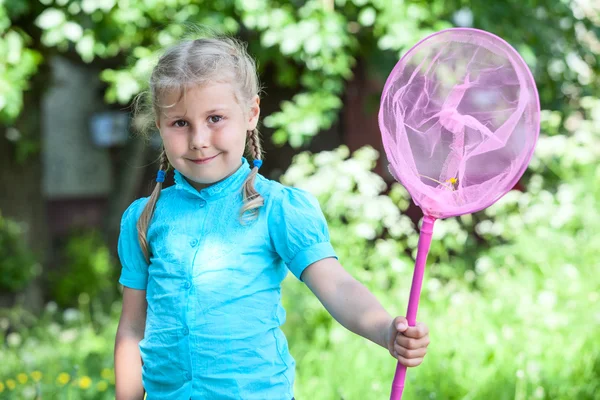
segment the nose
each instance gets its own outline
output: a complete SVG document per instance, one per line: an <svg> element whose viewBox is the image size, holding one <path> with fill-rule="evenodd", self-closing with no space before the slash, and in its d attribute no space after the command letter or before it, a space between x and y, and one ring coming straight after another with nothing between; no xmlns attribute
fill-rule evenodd
<svg viewBox="0 0 600 400"><path fill-rule="evenodd" d="M211 132L207 127L203 126L198 126L193 128L190 133L189 142L189 148L192 150L210 147L211 136Z"/></svg>

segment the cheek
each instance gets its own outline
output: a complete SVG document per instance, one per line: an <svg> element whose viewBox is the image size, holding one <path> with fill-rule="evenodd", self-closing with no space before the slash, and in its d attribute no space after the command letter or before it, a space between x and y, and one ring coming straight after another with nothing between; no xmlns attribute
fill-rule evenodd
<svg viewBox="0 0 600 400"><path fill-rule="evenodd" d="M213 142L216 146L223 147L227 147L232 150L239 147L244 148L246 139L246 132L239 129L224 129L216 133L213 138Z"/></svg>
<svg viewBox="0 0 600 400"><path fill-rule="evenodd" d="M183 149L187 148L187 141L185 135L178 135L166 133L167 134L161 135L161 136L165 150L170 153L179 153Z"/></svg>

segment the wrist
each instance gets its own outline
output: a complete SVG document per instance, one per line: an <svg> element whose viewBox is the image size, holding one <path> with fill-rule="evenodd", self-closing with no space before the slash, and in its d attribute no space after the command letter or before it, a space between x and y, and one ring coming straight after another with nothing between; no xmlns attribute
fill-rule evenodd
<svg viewBox="0 0 600 400"><path fill-rule="evenodd" d="M381 328L380 327L380 332L382 332L380 345L385 348L389 350L389 345L391 338L392 329L392 325L394 320L394 318L388 315L386 319L384 321Z"/></svg>

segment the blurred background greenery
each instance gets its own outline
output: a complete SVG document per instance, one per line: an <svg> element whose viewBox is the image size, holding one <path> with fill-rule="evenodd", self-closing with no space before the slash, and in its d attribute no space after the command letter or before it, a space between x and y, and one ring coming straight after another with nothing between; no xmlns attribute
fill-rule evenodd
<svg viewBox="0 0 600 400"><path fill-rule="evenodd" d="M0 399L114 399L112 349L120 308L119 265L114 251L120 215L132 199L148 194L158 147L130 136L127 124L132 98L143 89L158 50L203 26L242 37L258 61L265 92L263 104L266 176L317 194L330 225L332 240L344 266L375 293L392 313L405 313L418 235L419 212L404 189L387 175L376 119L379 96L387 75L404 52L429 33L453 26L482 28L503 37L521 53L535 75L543 111L541 136L532 162L521 182L497 204L480 213L436 222L418 318L431 326L432 343L424 365L409 371L404 399L600 399L600 104L600 3L592 0L508 0L493 2L458 0L315 0L311 1L219 0L0 0ZM297 363L296 397L300 399L386 399L396 364L386 351L343 330L301 283L291 277L285 281L284 302L289 316L284 328Z"/></svg>

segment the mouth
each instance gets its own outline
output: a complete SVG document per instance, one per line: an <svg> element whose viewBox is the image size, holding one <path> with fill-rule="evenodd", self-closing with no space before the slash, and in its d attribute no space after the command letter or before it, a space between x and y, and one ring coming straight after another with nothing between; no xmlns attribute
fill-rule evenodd
<svg viewBox="0 0 600 400"><path fill-rule="evenodd" d="M190 161L198 165L205 164L209 163L219 155L220 153L216 155L211 157L206 158L192 159L187 159Z"/></svg>

